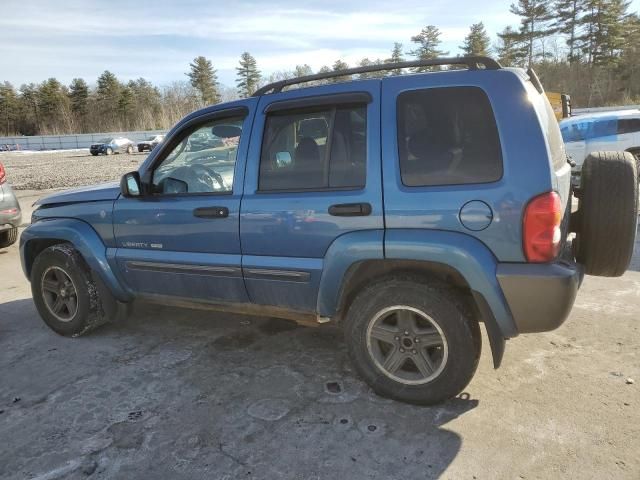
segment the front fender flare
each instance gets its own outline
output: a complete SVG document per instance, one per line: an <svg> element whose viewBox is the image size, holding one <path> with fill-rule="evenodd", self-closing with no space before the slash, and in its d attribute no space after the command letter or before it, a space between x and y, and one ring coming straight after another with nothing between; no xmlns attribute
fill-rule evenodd
<svg viewBox="0 0 640 480"><path fill-rule="evenodd" d="M97 233L90 225L78 219L60 218L56 219L45 219L32 224L23 231L20 240L20 254L23 271L30 280L30 264L27 256L29 242L36 240L58 240L71 243L78 250L93 272L97 274L118 301L127 302L132 299L132 295L124 289L112 269L107 259L106 252L106 247Z"/></svg>

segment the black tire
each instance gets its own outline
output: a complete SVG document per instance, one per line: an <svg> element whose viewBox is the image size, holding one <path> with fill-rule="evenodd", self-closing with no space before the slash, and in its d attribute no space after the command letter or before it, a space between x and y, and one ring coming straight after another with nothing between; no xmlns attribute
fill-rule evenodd
<svg viewBox="0 0 640 480"><path fill-rule="evenodd" d="M585 273L589 275L611 277L621 276L629 266L634 250L638 216L638 173L635 159L630 152L594 152L587 157L582 167L579 212L579 224L576 241L576 257L579 263L583 264Z"/></svg>
<svg viewBox="0 0 640 480"><path fill-rule="evenodd" d="M638 170L639 174L638 179L640 183L640 149L630 149L632 150L627 150L635 157L637 172Z"/></svg>
<svg viewBox="0 0 640 480"><path fill-rule="evenodd" d="M456 396L468 385L477 368L481 347L481 336L478 322L469 315L461 299L451 290L443 286L432 285L420 277L404 276L391 276L380 280L364 288L356 297L349 307L344 327L346 344L350 358L357 371L376 393L382 396L409 403L423 405L436 404ZM424 377L421 384L412 384L392 378L376 360L369 339L369 327L381 313L395 306L407 306L416 311L427 315L446 341L441 348L447 351L441 355L440 369L434 369L434 378ZM417 367L407 348L400 370ZM396 336L392 340L398 340L397 351L402 351L402 339Z"/></svg>
<svg viewBox="0 0 640 480"><path fill-rule="evenodd" d="M61 335L75 337L86 333L106 322L106 318L99 293L88 266L77 250L70 244L65 243L52 246L42 251L35 259L31 272L31 286L34 302L41 317L52 330ZM66 321L59 320L47 304L46 289L42 287L45 276L53 268L60 270L69 277L76 292L76 299L77 308L74 314Z"/></svg>
<svg viewBox="0 0 640 480"><path fill-rule="evenodd" d="M107 148L105 153L107 154L105 155L112 155L113 153L113 152L112 148L108 147L110 148Z"/></svg>
<svg viewBox="0 0 640 480"><path fill-rule="evenodd" d="M91 152L91 153L93 156L97 156L99 154L96 152Z"/></svg>
<svg viewBox="0 0 640 480"><path fill-rule="evenodd" d="M15 227L1 233L0 234L0 248L6 248L10 246L15 243L18 237L18 229L19 228Z"/></svg>
<svg viewBox="0 0 640 480"><path fill-rule="evenodd" d="M138 146L138 152L142 153L143 151L144 153L144 147Z"/></svg>

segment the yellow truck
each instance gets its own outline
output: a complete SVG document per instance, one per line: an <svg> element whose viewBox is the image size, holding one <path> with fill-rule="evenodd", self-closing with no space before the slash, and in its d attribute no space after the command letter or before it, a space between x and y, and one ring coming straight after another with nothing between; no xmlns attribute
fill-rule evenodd
<svg viewBox="0 0 640 480"><path fill-rule="evenodd" d="M563 94L555 92L545 92L548 99L549 100L558 121L571 116L571 105L570 96L567 94Z"/></svg>

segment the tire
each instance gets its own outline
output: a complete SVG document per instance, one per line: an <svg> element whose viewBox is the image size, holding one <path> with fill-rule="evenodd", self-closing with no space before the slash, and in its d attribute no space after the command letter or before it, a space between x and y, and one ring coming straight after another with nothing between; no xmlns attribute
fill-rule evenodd
<svg viewBox="0 0 640 480"><path fill-rule="evenodd" d="M18 228L14 227L4 232L0 233L0 248L6 248L10 246L15 243L18 237Z"/></svg>
<svg viewBox="0 0 640 480"><path fill-rule="evenodd" d="M91 152L92 157L93 156L97 156L99 154L96 152Z"/></svg>
<svg viewBox="0 0 640 480"><path fill-rule="evenodd" d="M138 152L142 153L144 150L144 148L140 146L138 146Z"/></svg>
<svg viewBox="0 0 640 480"><path fill-rule="evenodd" d="M66 243L54 245L42 251L35 259L31 273L31 286L34 302L41 317L52 330L61 335L74 337L82 335L105 323L106 319L98 289L84 260L71 244ZM64 305L55 313L56 302L59 298ZM65 289L66 298L60 296L61 289ZM73 292L75 292L75 310L73 306ZM54 293L55 288L59 294Z"/></svg>
<svg viewBox="0 0 640 480"><path fill-rule="evenodd" d="M112 155L113 153L113 152L112 148L108 147L110 148L107 148L105 153L107 154L105 155Z"/></svg>
<svg viewBox="0 0 640 480"><path fill-rule="evenodd" d="M582 168L579 211L579 224L576 241L576 257L579 263L583 264L585 273L589 275L611 277L621 276L627 270L633 254L638 216L638 173L635 159L630 152L594 152L586 158Z"/></svg>
<svg viewBox="0 0 640 480"><path fill-rule="evenodd" d="M640 183L640 149L631 149L633 150L628 150L634 157L636 162L636 166L639 173L638 179Z"/></svg>
<svg viewBox="0 0 640 480"><path fill-rule="evenodd" d="M126 153L130 155L133 153L133 148L130 144L127 148Z"/></svg>
<svg viewBox="0 0 640 480"><path fill-rule="evenodd" d="M431 285L420 277L402 276L387 277L368 286L358 293L348 310L344 328L348 354L356 370L370 387L379 395L412 404L429 405L440 403L459 394L468 384L476 371L481 349L481 336L478 322L468 314L461 299L451 290L443 286ZM405 330L407 314L410 318L409 323L414 326ZM375 339L381 335L373 332L382 332L386 340ZM426 371L424 358L429 355ZM385 364L396 364L387 370ZM403 356L405 360L393 361ZM429 348L420 347L432 343Z"/></svg>

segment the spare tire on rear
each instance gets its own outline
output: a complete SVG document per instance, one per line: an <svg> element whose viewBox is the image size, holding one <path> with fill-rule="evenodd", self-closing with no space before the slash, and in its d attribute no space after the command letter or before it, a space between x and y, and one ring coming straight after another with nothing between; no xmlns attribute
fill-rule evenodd
<svg viewBox="0 0 640 480"><path fill-rule="evenodd" d="M627 269L633 254L636 234L638 214L638 173L635 158L629 152L594 152L587 157L582 167L578 218L576 259L584 266L585 274L609 277L621 276Z"/></svg>

